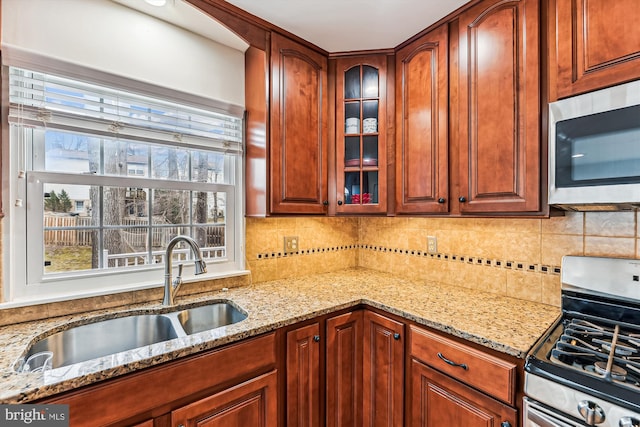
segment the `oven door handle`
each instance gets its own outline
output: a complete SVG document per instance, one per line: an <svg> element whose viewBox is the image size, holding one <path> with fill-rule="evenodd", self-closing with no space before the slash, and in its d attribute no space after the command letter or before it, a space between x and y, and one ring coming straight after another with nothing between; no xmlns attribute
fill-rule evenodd
<svg viewBox="0 0 640 427"><path fill-rule="evenodd" d="M579 427L579 424L569 424L535 408L530 402L526 401L525 404L526 409L525 410L526 417L524 427Z"/></svg>

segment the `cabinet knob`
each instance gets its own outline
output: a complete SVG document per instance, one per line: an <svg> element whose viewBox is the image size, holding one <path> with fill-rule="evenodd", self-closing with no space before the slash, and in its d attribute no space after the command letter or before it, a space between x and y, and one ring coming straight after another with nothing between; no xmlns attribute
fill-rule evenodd
<svg viewBox="0 0 640 427"><path fill-rule="evenodd" d="M501 427L512 427L511 423L509 421L505 421L501 423Z"/></svg>
<svg viewBox="0 0 640 427"><path fill-rule="evenodd" d="M338 200L337 204L341 206L343 203L343 201L342 200Z"/></svg>
<svg viewBox="0 0 640 427"><path fill-rule="evenodd" d="M438 199L438 203L443 204L444 204L446 200L444 199L446 198L442 198L442 197Z"/></svg>
<svg viewBox="0 0 640 427"><path fill-rule="evenodd" d="M463 203L466 202L466 198L463 196L461 196L458 198L459 202Z"/></svg>
<svg viewBox="0 0 640 427"><path fill-rule="evenodd" d="M393 337L395 340L399 340L401 337L402 336L398 333L394 333Z"/></svg>
<svg viewBox="0 0 640 427"><path fill-rule="evenodd" d="M324 200L323 203L324 206L328 206L329 203L328 200Z"/></svg>
<svg viewBox="0 0 640 427"><path fill-rule="evenodd" d="M315 343L316 342L319 342L320 340L320 336L318 335L314 335L313 339Z"/></svg>

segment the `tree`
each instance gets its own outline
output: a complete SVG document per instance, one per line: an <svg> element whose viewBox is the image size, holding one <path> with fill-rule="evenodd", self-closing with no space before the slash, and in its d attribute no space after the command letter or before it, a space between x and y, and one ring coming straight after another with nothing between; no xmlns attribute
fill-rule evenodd
<svg viewBox="0 0 640 427"><path fill-rule="evenodd" d="M60 208L60 201L57 195L53 189L49 193L48 198L45 194L45 210L56 212L58 212Z"/></svg>
<svg viewBox="0 0 640 427"><path fill-rule="evenodd" d="M59 197L59 201L60 205L59 207L61 212L68 212L70 211L72 207L72 203L67 193L64 189L62 189Z"/></svg>

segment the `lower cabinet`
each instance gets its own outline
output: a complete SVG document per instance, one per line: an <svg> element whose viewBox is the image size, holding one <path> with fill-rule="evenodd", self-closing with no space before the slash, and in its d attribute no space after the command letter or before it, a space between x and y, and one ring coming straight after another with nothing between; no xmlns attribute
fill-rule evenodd
<svg viewBox="0 0 640 427"><path fill-rule="evenodd" d="M171 423L171 427L183 426L261 426L268 427L277 425L276 350L275 333L271 333L192 356L183 358L42 400L34 403L69 404L69 425L75 427L88 426L165 426L168 419L179 421Z"/></svg>
<svg viewBox="0 0 640 427"><path fill-rule="evenodd" d="M319 427L321 423L321 417L320 408L321 404L320 385L320 326L318 322L313 324L295 329L286 333L286 413L287 427Z"/></svg>
<svg viewBox="0 0 640 427"><path fill-rule="evenodd" d="M329 427L395 426L401 427L403 420L403 324L367 310L358 310L288 331L286 335L286 426L291 427L325 425ZM324 366L316 363L324 359ZM319 411L324 405L325 411Z"/></svg>
<svg viewBox="0 0 640 427"><path fill-rule="evenodd" d="M171 425L186 427L231 427L252 426L277 427L277 371L273 371L238 385L175 410L171 414Z"/></svg>
<svg viewBox="0 0 640 427"><path fill-rule="evenodd" d="M326 427L362 426L363 404L362 364L363 350L363 310L352 312L330 318L326 321Z"/></svg>
<svg viewBox="0 0 640 427"><path fill-rule="evenodd" d="M411 417L408 427L438 427L442 426L461 427L517 426L517 410L497 401L427 366L412 358L410 371L411 381Z"/></svg>
<svg viewBox="0 0 640 427"><path fill-rule="evenodd" d="M410 363L409 372L410 384L407 388L410 401L408 406L410 419L407 425L411 427L434 427L439 426L462 427L518 427L516 399L517 364L505 358L497 357L434 332L411 325L409 332L409 343Z"/></svg>
<svg viewBox="0 0 640 427"><path fill-rule="evenodd" d="M404 325L386 317L370 311L364 311L364 349L363 372L363 392L364 396L363 415L363 427L403 427L403 412L404 336Z"/></svg>

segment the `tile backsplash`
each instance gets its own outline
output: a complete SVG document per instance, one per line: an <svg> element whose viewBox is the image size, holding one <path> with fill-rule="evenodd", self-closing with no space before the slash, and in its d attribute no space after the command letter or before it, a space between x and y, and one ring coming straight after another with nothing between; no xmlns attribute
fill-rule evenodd
<svg viewBox="0 0 640 427"><path fill-rule="evenodd" d="M357 266L384 271L397 275L425 281L441 282L553 305L560 304L560 268L562 255L583 255L640 258L640 237L637 224L637 214L633 212L601 212L571 213L550 219L478 218L368 217L331 218L317 217L247 218L247 264L254 282L299 276ZM298 236L300 249L294 254L284 254L284 236ZM427 254L427 235L437 238L437 253Z"/></svg>
<svg viewBox="0 0 640 427"><path fill-rule="evenodd" d="M246 259L251 275L191 284L184 292L197 293L224 287L243 286L250 283L360 267L388 272L396 275L426 282L440 282L558 306L560 302L560 268L562 255L583 255L640 258L640 237L637 214L633 212L608 213L568 213L564 216L547 219L516 219L381 217L326 217L246 218ZM0 310L0 325L145 301L161 299L161 288L123 294ZM299 247L295 253L284 253L284 236L298 236ZM427 235L437 238L437 253L427 253ZM0 245L0 252L8 250Z"/></svg>

